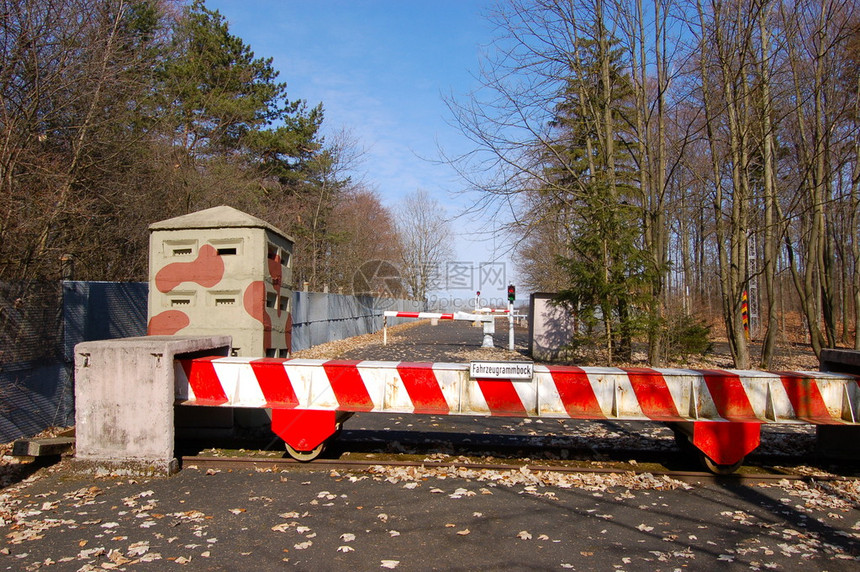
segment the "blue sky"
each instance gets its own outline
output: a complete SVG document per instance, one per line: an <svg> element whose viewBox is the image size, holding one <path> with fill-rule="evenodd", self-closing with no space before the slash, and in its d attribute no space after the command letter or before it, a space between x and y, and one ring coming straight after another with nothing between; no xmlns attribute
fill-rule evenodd
<svg viewBox="0 0 860 572"><path fill-rule="evenodd" d="M218 10L228 20L231 32L249 44L257 57L271 57L282 81L286 81L289 99L304 99L312 106L321 102L325 109L325 134L347 128L369 152L363 166L365 182L379 193L387 207L394 208L401 196L422 188L445 206L449 217L457 216L466 206L465 198L452 196L465 185L450 168L433 162L440 146L450 154L468 150L467 143L452 125L443 95L463 99L476 85L475 74L479 68L480 56L492 39L494 29L485 16L493 0L209 0L206 7ZM480 263L507 262L499 258L504 245L464 236L470 222L460 219L452 225L461 231L456 239L457 261ZM471 290L481 288L484 296L503 297L497 267L481 281L477 267L469 289L465 278L450 296L475 295ZM515 281L511 264L505 263L505 282Z"/></svg>

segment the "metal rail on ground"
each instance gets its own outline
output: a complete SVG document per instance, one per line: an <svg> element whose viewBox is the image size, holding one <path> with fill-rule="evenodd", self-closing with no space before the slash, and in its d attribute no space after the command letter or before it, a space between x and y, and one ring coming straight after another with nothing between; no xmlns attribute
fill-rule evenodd
<svg viewBox="0 0 860 572"><path fill-rule="evenodd" d="M265 469L279 471L307 469L316 470L337 470L368 471L377 468L396 468L413 467L427 469L454 469L459 468L480 471L522 471L571 474L615 474L638 475L650 474L658 478L665 477L689 483L713 483L749 485L763 483L775 483L783 480L792 481L832 481L853 480L849 477L829 474L811 475L787 472L737 472L723 475L702 471L674 470L651 467L644 469L633 467L610 467L581 464L576 466L522 462L489 463L470 460L428 461L365 458L361 459L317 459L313 464L307 464L295 459L246 456L191 455L181 457L182 467L196 467L202 470L214 469L245 470Z"/></svg>

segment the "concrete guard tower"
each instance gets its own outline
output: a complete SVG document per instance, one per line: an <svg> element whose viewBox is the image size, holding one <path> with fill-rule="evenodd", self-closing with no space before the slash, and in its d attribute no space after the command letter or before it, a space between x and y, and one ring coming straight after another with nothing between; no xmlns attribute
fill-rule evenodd
<svg viewBox="0 0 860 572"><path fill-rule="evenodd" d="M148 335L214 335L228 333L232 335L233 355L247 357L288 357L291 351L292 269L293 240L269 223L228 206L220 206L150 224L148 324Z"/></svg>

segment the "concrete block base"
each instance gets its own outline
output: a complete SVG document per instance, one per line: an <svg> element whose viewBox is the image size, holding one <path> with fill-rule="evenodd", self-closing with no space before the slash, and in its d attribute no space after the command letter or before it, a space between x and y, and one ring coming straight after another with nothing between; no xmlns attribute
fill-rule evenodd
<svg viewBox="0 0 860 572"><path fill-rule="evenodd" d="M13 456L27 456L36 457L59 456L72 450L75 444L75 437L57 437L55 438L31 439L24 439L18 440L13 443Z"/></svg>
<svg viewBox="0 0 860 572"><path fill-rule="evenodd" d="M174 358L213 355L228 356L231 349L231 336L148 336L113 340L85 342L75 346L76 450L76 458L82 468L110 473L135 474L171 474L178 466L174 454L175 425L174 420L174 362Z"/></svg>
<svg viewBox="0 0 860 572"><path fill-rule="evenodd" d="M114 476L161 477L173 475L179 471L179 461L175 458L165 461L161 460L155 461L131 460L121 461L84 459L74 458L71 464L72 470L81 473L91 474L97 476Z"/></svg>

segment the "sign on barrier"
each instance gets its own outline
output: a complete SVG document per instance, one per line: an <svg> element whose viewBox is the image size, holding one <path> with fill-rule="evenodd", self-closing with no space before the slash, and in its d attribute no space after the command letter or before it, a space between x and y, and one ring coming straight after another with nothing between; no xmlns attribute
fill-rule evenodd
<svg viewBox="0 0 860 572"><path fill-rule="evenodd" d="M517 380L532 380L534 373L534 363L527 361L472 361L470 364L470 377L473 379L494 379Z"/></svg>

